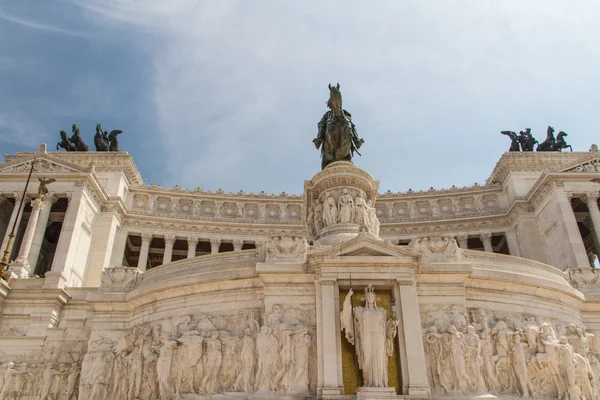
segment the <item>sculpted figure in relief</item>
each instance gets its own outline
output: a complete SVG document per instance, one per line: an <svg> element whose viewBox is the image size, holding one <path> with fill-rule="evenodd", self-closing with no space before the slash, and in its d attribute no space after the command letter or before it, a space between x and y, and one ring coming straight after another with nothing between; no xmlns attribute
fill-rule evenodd
<svg viewBox="0 0 600 400"><path fill-rule="evenodd" d="M248 327L244 329L244 334L242 348L240 355L242 370L238 376L235 385L237 391L251 392L254 391L254 378L256 366L256 346L255 339L251 328Z"/></svg>
<svg viewBox="0 0 600 400"><path fill-rule="evenodd" d="M367 220L368 224L368 231L372 234L377 237L379 237L380 225L380 223L376 214L376 210L374 206L373 208L372 200L367 200L368 218Z"/></svg>
<svg viewBox="0 0 600 400"><path fill-rule="evenodd" d="M338 201L339 215L339 223L349 223L353 221L355 213L354 206L354 201L348 193L348 189L344 188L340 196Z"/></svg>
<svg viewBox="0 0 600 400"><path fill-rule="evenodd" d="M331 193L326 193L323 208L323 217L325 226L330 226L336 224L338 220L338 209L334 199L331 195Z"/></svg>
<svg viewBox="0 0 600 400"><path fill-rule="evenodd" d="M314 209L314 220L315 234L318 234L324 226L323 211L323 206L320 201L317 199L315 200Z"/></svg>
<svg viewBox="0 0 600 400"><path fill-rule="evenodd" d="M355 223L361 226L367 226L368 215L368 211L367 204L362 193L359 192L358 196L354 200L355 207L354 222Z"/></svg>
<svg viewBox="0 0 600 400"><path fill-rule="evenodd" d="M275 375L276 371L275 371L277 360L277 349L278 347L277 340L273 335L269 327L263 324L257 338L257 349L258 357L257 370L255 382L256 388L259 392L269 392L272 388L271 380Z"/></svg>
<svg viewBox="0 0 600 400"><path fill-rule="evenodd" d="M209 337L205 338L206 348L206 356L204 360L204 376L202 383L203 394L214 394L219 390L218 373L222 363L221 342L218 331L211 332Z"/></svg>
<svg viewBox="0 0 600 400"><path fill-rule="evenodd" d="M171 379L171 370L174 350L177 345L176 341L163 337L160 341L162 345L159 351L159 356L157 362L157 372L159 391L160 398L165 399L170 399L174 394L174 388Z"/></svg>
<svg viewBox="0 0 600 400"><path fill-rule="evenodd" d="M346 339L355 346L359 367L362 371L364 386L369 387L388 387L388 352L386 348L386 340L388 333L386 326L386 310L377 306L375 292L370 284L365 290L365 306L353 307L351 303L352 288L348 293L344 301L341 317L341 329L345 331Z"/></svg>

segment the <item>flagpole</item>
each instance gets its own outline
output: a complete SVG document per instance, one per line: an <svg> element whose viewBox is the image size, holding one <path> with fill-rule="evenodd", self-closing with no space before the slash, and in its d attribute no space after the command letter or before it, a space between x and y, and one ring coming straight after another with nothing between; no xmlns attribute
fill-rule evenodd
<svg viewBox="0 0 600 400"><path fill-rule="evenodd" d="M34 168L34 164L37 158L34 158L31 163L31 167L29 173L24 190L19 203L16 216L13 224L11 232L9 234L7 243L3 255L2 259L0 262L0 270L2 273L2 278L5 279L4 273L6 270L8 262L8 258L10 251L13 239L14 239L17 222L19 221L19 215L21 212L25 198L32 174Z"/></svg>

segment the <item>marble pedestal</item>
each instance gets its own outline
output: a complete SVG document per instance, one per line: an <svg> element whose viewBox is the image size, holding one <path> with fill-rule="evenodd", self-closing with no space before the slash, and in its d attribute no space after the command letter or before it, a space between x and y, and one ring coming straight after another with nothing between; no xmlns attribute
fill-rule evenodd
<svg viewBox="0 0 600 400"><path fill-rule="evenodd" d="M362 400L393 399L398 398L394 387L358 387L356 395L357 400Z"/></svg>

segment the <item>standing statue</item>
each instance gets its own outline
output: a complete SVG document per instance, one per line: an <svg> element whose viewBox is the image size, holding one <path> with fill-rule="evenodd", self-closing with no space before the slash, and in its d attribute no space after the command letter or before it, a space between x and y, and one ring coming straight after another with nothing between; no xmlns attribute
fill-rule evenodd
<svg viewBox="0 0 600 400"><path fill-rule="evenodd" d="M60 133L61 141L57 143L56 150L59 150L59 148L63 148L67 151L75 151L77 150L74 144L72 143L64 130L61 130Z"/></svg>
<svg viewBox="0 0 600 400"><path fill-rule="evenodd" d="M106 132L103 133L101 124L97 124L96 128L96 132L94 138L94 142L96 149L96 151L108 151L109 145L108 137Z"/></svg>
<svg viewBox="0 0 600 400"><path fill-rule="evenodd" d="M322 170L331 163L342 160L351 161L355 151L359 156L358 150L365 141L359 138L354 124L351 119L351 114L342 108L342 99L339 82L334 88L329 83L330 97L326 104L329 109L323 116L318 124L318 135L313 141L317 149L321 148L322 166Z"/></svg>
<svg viewBox="0 0 600 400"><path fill-rule="evenodd" d="M526 127L525 131L520 131L519 133L519 137L518 139L521 146L521 150L524 151L533 151L533 146L539 142L531 135L531 129Z"/></svg>
<svg viewBox="0 0 600 400"><path fill-rule="evenodd" d="M323 218L324 226L330 226L336 224L338 221L338 209L335 200L329 192L325 194L325 199L323 205Z"/></svg>
<svg viewBox="0 0 600 400"><path fill-rule="evenodd" d="M519 140L515 132L511 131L501 131L501 135L502 134L509 136L511 140L511 145L509 149L509 151L520 151L520 145Z"/></svg>
<svg viewBox="0 0 600 400"><path fill-rule="evenodd" d="M345 338L354 345L358 361L358 366L362 371L364 387L388 387L388 355L393 353L393 349L388 348L394 340L388 340L388 336L395 336L397 323L393 320L391 324L386 319L386 310L376 305L376 299L373 287L369 285L365 290L365 306L352 307L351 298L354 290L349 291L344 301L341 317L341 329L345 331Z"/></svg>
<svg viewBox="0 0 600 400"><path fill-rule="evenodd" d="M70 140L75 147L76 151L88 151L88 146L84 142L80 135L79 127L75 124L73 124L72 127L73 136L71 136Z"/></svg>
<svg viewBox="0 0 600 400"><path fill-rule="evenodd" d="M572 150L573 152L571 145L568 145L564 139L565 136L568 136L566 132L562 131L561 130L557 136L556 141L556 142L553 149L555 151L561 151L562 149L569 148L571 152Z"/></svg>
<svg viewBox="0 0 600 400"><path fill-rule="evenodd" d="M553 151L555 146L556 140L554 134L554 128L550 126L548 126L547 131L547 136L545 140L537 146L536 151Z"/></svg>
<svg viewBox="0 0 600 400"><path fill-rule="evenodd" d="M350 223L354 221L355 210L354 207L354 201L352 197L348 193L348 189L344 187L342 194L339 198L338 202L339 218L339 223Z"/></svg>

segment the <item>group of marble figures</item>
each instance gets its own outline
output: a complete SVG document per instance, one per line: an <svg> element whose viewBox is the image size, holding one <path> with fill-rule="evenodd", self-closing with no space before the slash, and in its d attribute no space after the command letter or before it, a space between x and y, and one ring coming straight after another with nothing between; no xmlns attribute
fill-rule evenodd
<svg viewBox="0 0 600 400"><path fill-rule="evenodd" d="M424 318L424 339L430 385L434 394L467 395L489 393L541 398L553 398L573 400L600 400L599 390L600 363L595 346L595 336L586 332L584 327L573 324L555 324L536 317L521 317L493 316L480 309L473 309L470 316L459 312L453 305L447 312L428 313Z"/></svg>
<svg viewBox="0 0 600 400"><path fill-rule="evenodd" d="M108 151L115 152L119 151L119 145L117 136L122 133L122 130L112 130L109 134L107 131L103 131L101 124L97 124L96 128L96 132L94 136L94 142L96 151ZM73 134L70 138L65 131L61 129L60 134L61 141L57 143L56 150L62 148L68 151L88 151L88 145L83 140L80 134L79 128L76 124L72 124L72 132Z"/></svg>
<svg viewBox="0 0 600 400"><path fill-rule="evenodd" d="M263 316L264 324L260 326L251 312L225 316L187 316L161 323L138 325L126 331L118 339L100 335L91 340L81 363L61 364L54 362L40 364L33 362L5 362L0 373L0 400L17 399L30 400L74 400L78 399L95 400L119 399L124 400L173 400L192 395L212 395L217 393L236 392L295 395L306 395L309 391L310 350L312 343L309 325L302 310L274 305L271 312Z"/></svg>
<svg viewBox="0 0 600 400"><path fill-rule="evenodd" d="M361 191L352 197L348 188L343 188L341 191L337 190L329 191L315 200L311 207L307 219L307 223L310 237L316 237L323 228L337 224L356 224L361 226L374 235L378 237L380 224L376 214L376 210L373 206L372 200L367 200L365 195Z"/></svg>
<svg viewBox="0 0 600 400"><path fill-rule="evenodd" d="M526 152L535 150L533 146L537 144L536 151L559 151L568 148L572 151L571 145L567 144L564 138L569 135L561 130L555 138L554 133L554 128L548 125L546 138L541 144L532 136L530 128L526 128L525 131L520 131L518 135L513 131L501 131L501 133L510 137L511 141L511 145L509 151L522 151Z"/></svg>

